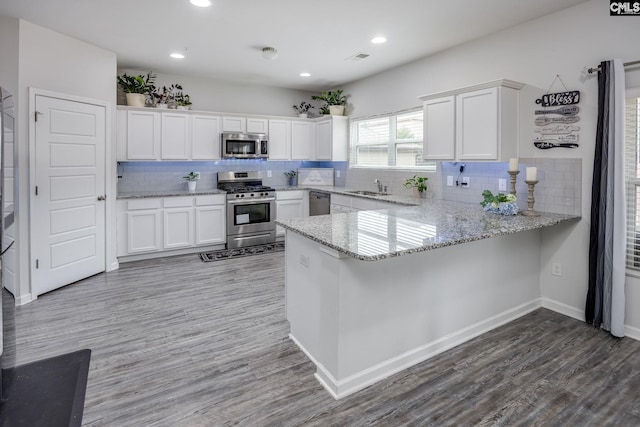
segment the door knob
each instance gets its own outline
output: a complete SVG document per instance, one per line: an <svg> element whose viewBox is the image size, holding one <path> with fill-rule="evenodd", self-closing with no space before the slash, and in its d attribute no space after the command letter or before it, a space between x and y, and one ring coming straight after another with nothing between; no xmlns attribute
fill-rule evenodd
<svg viewBox="0 0 640 427"><path fill-rule="evenodd" d="M106 200L106 195L99 195L97 198L98 201L102 201Z"/></svg>

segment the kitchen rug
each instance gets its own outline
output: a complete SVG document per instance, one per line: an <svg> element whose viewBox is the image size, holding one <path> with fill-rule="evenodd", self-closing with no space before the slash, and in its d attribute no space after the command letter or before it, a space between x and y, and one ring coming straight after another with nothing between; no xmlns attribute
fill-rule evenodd
<svg viewBox="0 0 640 427"><path fill-rule="evenodd" d="M284 251L285 247L284 242L275 242L277 243L266 244L247 247L224 250L202 253L198 254L203 262L209 262L228 259L254 255Z"/></svg>

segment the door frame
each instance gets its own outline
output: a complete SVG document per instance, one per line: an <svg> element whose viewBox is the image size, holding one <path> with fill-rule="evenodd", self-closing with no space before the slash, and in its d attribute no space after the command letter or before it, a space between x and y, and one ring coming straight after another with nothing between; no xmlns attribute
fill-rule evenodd
<svg viewBox="0 0 640 427"><path fill-rule="evenodd" d="M69 101L90 104L105 108L105 154L104 159L106 204L105 209L105 271L110 271L118 268L115 240L116 232L116 178L115 145L112 139L112 118L111 103L107 101L88 98L64 93L29 87L28 120L29 132L28 136L29 146L29 180L28 189L29 193L28 224L29 234L28 251L29 291L28 302L35 300L37 296L34 291L32 281L32 273L35 268L35 262L32 256L32 249L34 242L31 224L34 224L35 214L32 209L34 205L35 193L36 169L35 163L36 141L35 112L36 96L44 96Z"/></svg>

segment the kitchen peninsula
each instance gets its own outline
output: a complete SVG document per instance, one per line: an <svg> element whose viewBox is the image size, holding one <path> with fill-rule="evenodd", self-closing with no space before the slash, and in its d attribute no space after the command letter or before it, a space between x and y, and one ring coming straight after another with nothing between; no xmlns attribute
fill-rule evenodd
<svg viewBox="0 0 640 427"><path fill-rule="evenodd" d="M343 397L540 307L540 228L579 221L578 216L544 213L537 217L501 216L484 212L479 205L426 199L418 206L354 212L277 221L286 231L286 316L290 323L290 336L317 366L316 377L335 398Z"/></svg>

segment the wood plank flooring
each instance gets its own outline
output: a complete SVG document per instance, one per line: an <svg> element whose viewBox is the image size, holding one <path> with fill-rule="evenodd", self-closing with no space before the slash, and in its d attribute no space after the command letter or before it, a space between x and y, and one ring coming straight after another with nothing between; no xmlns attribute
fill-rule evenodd
<svg viewBox="0 0 640 427"><path fill-rule="evenodd" d="M313 377L316 368L287 337L288 326L284 316L284 254L277 253L204 264L193 255L124 264L120 270L95 276L45 295L30 304L15 309L17 364L85 348L93 350L82 425L91 426L421 426L428 425L565 426L640 425L640 343L630 339L617 339L573 319L542 309L336 402Z"/></svg>

